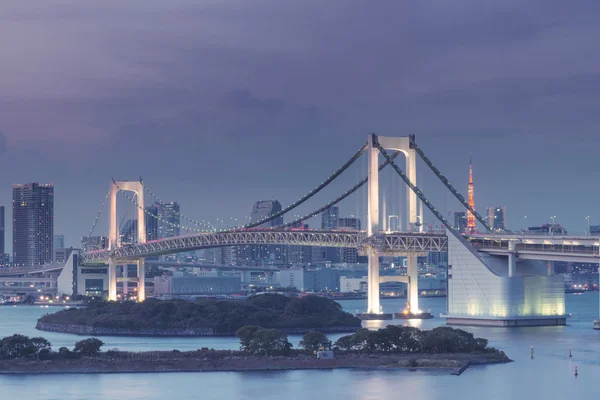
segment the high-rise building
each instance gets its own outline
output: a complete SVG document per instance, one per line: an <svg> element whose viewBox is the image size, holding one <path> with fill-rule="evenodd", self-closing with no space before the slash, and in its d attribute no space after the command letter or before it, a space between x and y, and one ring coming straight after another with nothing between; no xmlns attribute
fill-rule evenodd
<svg viewBox="0 0 600 400"><path fill-rule="evenodd" d="M133 244L137 243L138 235L138 223L137 219L127 219L123 225L120 230L120 241L121 245Z"/></svg>
<svg viewBox="0 0 600 400"><path fill-rule="evenodd" d="M474 186L472 168L472 161L470 156L469 174L468 195L468 203L472 210L475 210L474 195ZM474 214L468 210L467 213L467 226L466 231L471 234L477 232L477 228Z"/></svg>
<svg viewBox="0 0 600 400"><path fill-rule="evenodd" d="M30 184L13 184L13 262L15 266L39 265L52 262L53 256L54 216L54 189L52 184L28 183Z"/></svg>
<svg viewBox="0 0 600 400"><path fill-rule="evenodd" d="M503 206L499 206L497 207L489 207L487 210L487 215L488 223L493 231L500 230L506 230L506 208Z"/></svg>
<svg viewBox="0 0 600 400"><path fill-rule="evenodd" d="M341 230L360 230L361 228L361 222L359 218L353 217L342 217L338 219L338 228Z"/></svg>
<svg viewBox="0 0 600 400"><path fill-rule="evenodd" d="M5 253L0 253L0 267L9 267L10 265L10 259L9 254Z"/></svg>
<svg viewBox="0 0 600 400"><path fill-rule="evenodd" d="M176 202L171 202L169 203L162 203L157 205L158 209L157 211L158 217L158 238L167 238L180 236L180 205Z"/></svg>
<svg viewBox="0 0 600 400"><path fill-rule="evenodd" d="M5 210L4 206L0 206L0 256L5 253Z"/></svg>
<svg viewBox="0 0 600 400"><path fill-rule="evenodd" d="M254 204L251 214L251 223L258 222L271 216L276 213L281 211L282 209L280 202L276 200L270 200L266 201L259 201ZM270 221L263 224L256 226L259 228L270 227L274 227L283 225L283 216L280 216Z"/></svg>
<svg viewBox="0 0 600 400"><path fill-rule="evenodd" d="M107 237L101 236L92 236L88 237L81 237L81 248L82 252L101 250L106 249L108 242Z"/></svg>
<svg viewBox="0 0 600 400"><path fill-rule="evenodd" d="M339 212L339 208L336 206L331 206L321 213L322 219L321 228L325 230L332 230L338 228Z"/></svg>
<svg viewBox="0 0 600 400"><path fill-rule="evenodd" d="M145 218L146 236L146 240L149 241L155 240L159 238L158 233L158 210L159 206L156 204L145 207Z"/></svg>
<svg viewBox="0 0 600 400"><path fill-rule="evenodd" d="M467 220L466 213L464 212L455 212L454 215L454 229L458 230L460 234L461 233L465 233L467 228Z"/></svg>
<svg viewBox="0 0 600 400"><path fill-rule="evenodd" d="M65 239L64 235L54 235L53 238L53 245L54 249L60 249L65 248Z"/></svg>

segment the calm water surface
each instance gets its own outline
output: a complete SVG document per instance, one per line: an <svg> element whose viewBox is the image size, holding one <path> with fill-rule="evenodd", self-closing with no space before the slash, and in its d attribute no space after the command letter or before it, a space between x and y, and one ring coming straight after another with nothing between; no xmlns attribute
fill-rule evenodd
<svg viewBox="0 0 600 400"><path fill-rule="evenodd" d="M0 399L79 399L83 400L128 399L316 399L324 398L363 399L394 399L407 396L413 399L517 399L526 398L561 399L587 397L600 394L600 332L592 330L592 322L598 315L598 293L587 293L582 295L567 295L567 311L573 315L567 327L493 328L466 328L477 336L488 338L491 345L504 350L515 362L509 364L470 368L461 377L449 376L446 372L372 371L324 371L181 373L149 374L74 374L39 376L0 376ZM38 317L53 310L30 306L0 307L0 337L16 333L49 338L55 348L73 345L81 336L35 331L34 326ZM116 348L134 351L176 349L184 350L211 347L221 349L238 347L236 338L137 338L103 337L107 348ZM437 317L445 308L445 298L421 299L421 309L429 309ZM340 302L348 312L365 311L366 299ZM404 299L383 299L382 304L387 313L403 308ZM440 325L444 320L437 318L432 320L416 321L412 325L427 329ZM365 326L375 328L391 322L368 321ZM530 348L533 344L536 358L530 360ZM579 367L579 377L575 378L573 373L576 363ZM298 344L299 336L291 336L291 343ZM573 359L568 358L569 347L573 352ZM330 335L334 340L341 335ZM403 323L395 319L393 323Z"/></svg>

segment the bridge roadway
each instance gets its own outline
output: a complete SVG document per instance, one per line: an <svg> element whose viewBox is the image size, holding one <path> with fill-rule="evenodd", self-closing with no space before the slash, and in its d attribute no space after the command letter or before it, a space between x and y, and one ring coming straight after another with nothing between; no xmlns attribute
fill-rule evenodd
<svg viewBox="0 0 600 400"><path fill-rule="evenodd" d="M110 256L119 261L139 259L154 256L164 255L216 247L248 245L289 245L327 247L356 248L362 251L369 246L376 246L379 250L381 255L395 255L422 254L447 250L447 235L442 232L429 233L407 232L399 232L383 233L367 237L366 231L336 231L314 230L264 229L262 230L246 230L197 234L157 240L131 245L123 246L113 250L90 251L82 254L82 261L85 265L96 264L106 264Z"/></svg>
<svg viewBox="0 0 600 400"><path fill-rule="evenodd" d="M509 241L514 245L514 252L517 257L521 259L553 261L596 263L600 262L600 237L566 236L546 236L499 234L476 234L468 236L468 238L478 251L484 252L493 255L500 255L507 256L511 251L509 248Z"/></svg>
<svg viewBox="0 0 600 400"><path fill-rule="evenodd" d="M119 261L132 260L148 257L216 247L265 244L334 247L353 247L363 251L366 246L377 246L381 255L396 255L421 254L447 250L447 236L442 231L424 232L389 232L367 237L366 231L345 231L267 229L212 233L205 233L157 240L144 243L120 247L114 251L104 250L88 252L82 255L83 264L106 264L110 255ZM511 234L476 234L466 236L479 251L491 254L509 256L509 242L514 243L516 255L522 259L599 263L600 257L599 248L599 237L563 236L542 236Z"/></svg>

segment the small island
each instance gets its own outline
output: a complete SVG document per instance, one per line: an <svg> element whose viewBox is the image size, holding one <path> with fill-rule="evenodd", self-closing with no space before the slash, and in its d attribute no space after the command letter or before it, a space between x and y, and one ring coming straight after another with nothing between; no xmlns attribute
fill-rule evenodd
<svg viewBox="0 0 600 400"><path fill-rule="evenodd" d="M332 300L318 296L290 297L278 294L266 294L251 297L246 300L203 300L194 302L179 300L163 300L149 299L141 303L92 301L86 307L63 310L40 317L35 328L40 330L85 335L101 336L106 335L119 336L233 336L239 328L249 325L277 329L290 334L300 334L315 330L328 333L341 332L353 332L361 328L361 320L344 311L338 303Z"/></svg>
<svg viewBox="0 0 600 400"><path fill-rule="evenodd" d="M14 335L0 340L0 374L96 373L170 372L250 371L317 369L435 369L445 369L452 374L459 375L470 365L505 363L511 361L503 352L489 347L487 339L477 338L465 331L448 327L440 327L426 332L416 328L390 325L375 331L360 329L351 335L343 336L333 344L323 332L313 331L304 334L298 349L294 349L283 331L276 329L267 329L254 326L245 326L239 329L236 334L240 341L240 350L217 350L205 348L194 351L181 352L177 350L167 351L129 352L114 349L102 352L103 342L95 337L76 342L73 350L62 346L57 352L52 351L50 342L43 338L31 338L21 335Z"/></svg>

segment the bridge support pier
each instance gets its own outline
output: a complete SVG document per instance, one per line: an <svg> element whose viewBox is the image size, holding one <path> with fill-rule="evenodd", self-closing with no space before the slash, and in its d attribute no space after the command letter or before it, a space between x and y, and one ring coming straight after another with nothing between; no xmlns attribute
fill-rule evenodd
<svg viewBox="0 0 600 400"><path fill-rule="evenodd" d="M407 293L407 305L409 310L411 314L418 314L420 313L418 301L418 264L417 255L407 255L407 274L409 278L408 288Z"/></svg>
<svg viewBox="0 0 600 400"><path fill-rule="evenodd" d="M368 255L368 305L367 314L379 314L382 312L380 304L380 289L379 266L379 253L374 249L370 249Z"/></svg>
<svg viewBox="0 0 600 400"><path fill-rule="evenodd" d="M547 261L547 275L550 276L554 275L554 261Z"/></svg>
<svg viewBox="0 0 600 400"><path fill-rule="evenodd" d="M516 245L515 241L511 240L509 240L508 245L508 277L512 277L515 276L516 272Z"/></svg>
<svg viewBox="0 0 600 400"><path fill-rule="evenodd" d="M129 289L128 286L128 282L127 278L129 277L129 266L126 262L122 267L123 283L123 299L125 300L127 297Z"/></svg>
<svg viewBox="0 0 600 400"><path fill-rule="evenodd" d="M117 301L117 276L116 263L115 259L111 257L108 263L108 301Z"/></svg>
<svg viewBox="0 0 600 400"><path fill-rule="evenodd" d="M145 268L144 259L141 259L137 260L137 277L138 281L137 286L138 301L142 303L145 299Z"/></svg>

